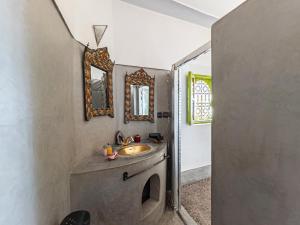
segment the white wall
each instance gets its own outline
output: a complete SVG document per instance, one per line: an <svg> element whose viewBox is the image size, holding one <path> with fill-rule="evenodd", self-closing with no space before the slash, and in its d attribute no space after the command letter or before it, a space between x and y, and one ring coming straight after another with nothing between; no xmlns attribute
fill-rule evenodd
<svg viewBox="0 0 300 225"><path fill-rule="evenodd" d="M210 40L210 30L206 28L178 19L161 14L120 1L114 1L114 19L115 29L114 41L116 52L116 62L120 64L141 66L166 69L171 69L171 65L203 44Z"/></svg>
<svg viewBox="0 0 300 225"><path fill-rule="evenodd" d="M117 64L131 65L163 69L170 69L171 65L203 44L210 40L210 29L152 11L129 4L119 0L56 0L57 3L69 27L75 38L84 44L90 42L92 47L95 47L95 40L92 27L93 24L108 24L108 29L104 36L103 42L99 45L109 47L110 54Z"/></svg>
<svg viewBox="0 0 300 225"><path fill-rule="evenodd" d="M211 165L211 124L195 125L191 126L187 124L186 103L187 105L186 76L190 70L193 73L209 75L211 74L211 55L212 54L208 53L200 56L195 60L187 63L180 67L180 79L182 90L181 121L182 121L181 140L181 171L185 171L209 165Z"/></svg>
<svg viewBox="0 0 300 225"><path fill-rule="evenodd" d="M115 58L114 57L114 47L113 40L114 42L113 34L114 36L113 27L113 13L112 6L113 0L84 0L86 1L78 0L55 0L55 1L69 28L74 38L78 41L85 45L89 43L91 48L96 48L96 43L94 34L93 25L109 25L100 43L100 47L108 47L111 57Z"/></svg>

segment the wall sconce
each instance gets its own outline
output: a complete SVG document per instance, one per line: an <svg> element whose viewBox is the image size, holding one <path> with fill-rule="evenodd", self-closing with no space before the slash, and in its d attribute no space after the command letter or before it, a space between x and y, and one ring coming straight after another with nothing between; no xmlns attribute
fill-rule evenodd
<svg viewBox="0 0 300 225"><path fill-rule="evenodd" d="M97 46L97 49L103 36L107 28L107 25L93 25L94 32Z"/></svg>

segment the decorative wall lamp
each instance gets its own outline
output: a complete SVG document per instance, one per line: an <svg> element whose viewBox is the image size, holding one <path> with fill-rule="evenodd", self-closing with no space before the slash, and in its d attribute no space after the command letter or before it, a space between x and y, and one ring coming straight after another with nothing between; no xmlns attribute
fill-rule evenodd
<svg viewBox="0 0 300 225"><path fill-rule="evenodd" d="M101 40L102 39L107 28L107 25L93 25L94 32L95 36L96 43L97 45L97 49L99 45Z"/></svg>

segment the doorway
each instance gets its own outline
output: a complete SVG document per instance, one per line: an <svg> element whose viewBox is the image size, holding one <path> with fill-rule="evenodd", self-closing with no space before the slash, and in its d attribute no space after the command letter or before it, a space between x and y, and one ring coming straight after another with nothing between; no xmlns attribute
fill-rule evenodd
<svg viewBox="0 0 300 225"><path fill-rule="evenodd" d="M212 99L211 90L211 46L209 42L181 60L177 63L173 65L172 74L173 87L172 92L172 109L173 113L172 130L173 175L173 192L174 208L178 210L183 219L188 224L194 224L211 225L211 185L210 181L211 173L211 126L212 112L211 103Z"/></svg>

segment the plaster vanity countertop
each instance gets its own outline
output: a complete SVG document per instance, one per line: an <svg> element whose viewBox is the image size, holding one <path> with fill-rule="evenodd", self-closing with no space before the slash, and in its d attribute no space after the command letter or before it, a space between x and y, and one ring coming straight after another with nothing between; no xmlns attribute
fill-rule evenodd
<svg viewBox="0 0 300 225"><path fill-rule="evenodd" d="M164 211L165 205L166 181L166 174L167 162L166 158L167 150L167 144L140 143L149 145L152 148L147 152L134 156L120 156L115 160L109 161L103 156L99 154L87 158L75 167L71 174L71 178L70 182L71 188L71 194L70 198L72 211L81 210L88 210L91 214L91 225L153 225L157 224ZM123 174L127 174L125 180Z"/></svg>
<svg viewBox="0 0 300 225"><path fill-rule="evenodd" d="M132 156L118 156L117 160L108 161L105 156L104 156L100 153L98 153L86 158L76 165L73 169L71 173L72 174L79 174L92 172L106 170L121 167L127 166L145 161L153 157L157 157L161 158L161 157L165 156L166 152L163 150L166 149L167 144L165 143L156 144L152 143L143 142L138 144L147 145L151 147L151 150L145 153L142 153L138 155ZM118 151L118 149L122 147L120 146L113 146L114 151ZM136 144L131 144L127 146L135 145Z"/></svg>

